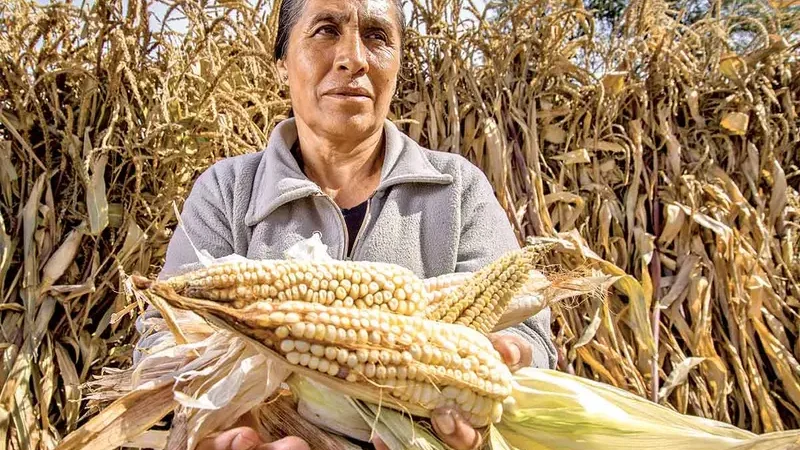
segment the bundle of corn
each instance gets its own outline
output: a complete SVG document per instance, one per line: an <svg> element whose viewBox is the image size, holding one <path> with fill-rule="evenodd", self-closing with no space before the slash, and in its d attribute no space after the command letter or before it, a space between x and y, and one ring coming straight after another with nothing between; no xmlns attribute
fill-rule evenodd
<svg viewBox="0 0 800 450"><path fill-rule="evenodd" d="M188 341L198 354L193 358L186 351L176 360L173 346L145 358L133 372L135 381L131 390L62 442L60 450L84 449L103 450L133 443L165 448L194 448L198 440L217 428L231 426L241 413L272 400L281 382L287 381L300 403L300 418L320 427L298 427L293 405L266 416L271 435L287 433L281 426L287 415L290 429L310 441L347 449L324 429L368 442L376 433L392 450L445 448L422 421L435 407L453 407L474 426L486 431L486 448L597 449L640 448L663 444L676 449L747 448L799 441L800 431L758 436L722 423L682 415L614 388L558 372L525 368L513 377L486 336L509 310L524 310L523 319L551 303L544 274L532 268L542 246L530 245L502 257L468 278L447 276L424 283L402 267L381 263L304 260L257 261L235 258L162 281L133 276L132 292L149 300L165 315L175 336L184 336L173 308L198 314L220 333L209 330L206 337L214 346ZM149 429L175 407L178 419L159 446ZM603 284L574 278L569 285L584 284L584 292L603 288ZM166 380L159 385L162 408L154 407L153 392L157 379ZM466 309L460 299L473 299ZM527 296L539 297L540 301L525 301ZM163 363L168 354L172 371ZM110 382L112 395L120 393ZM454 279L459 285L447 287Z"/></svg>

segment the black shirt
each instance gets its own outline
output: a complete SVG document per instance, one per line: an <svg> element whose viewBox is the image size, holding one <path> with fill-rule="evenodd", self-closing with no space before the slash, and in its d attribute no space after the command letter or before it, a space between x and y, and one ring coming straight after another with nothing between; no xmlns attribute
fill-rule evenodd
<svg viewBox="0 0 800 450"><path fill-rule="evenodd" d="M347 249L347 253L350 257L356 237L364 220L367 208L367 201L366 201L350 209L341 209L347 226L349 240Z"/></svg>
<svg viewBox="0 0 800 450"><path fill-rule="evenodd" d="M354 243L365 217L367 208L367 201L348 209L340 209L344 217L346 223L348 235L348 240L346 254L350 257ZM291 152L304 174L305 174L304 164L301 152L299 150L299 145L297 140L292 147Z"/></svg>

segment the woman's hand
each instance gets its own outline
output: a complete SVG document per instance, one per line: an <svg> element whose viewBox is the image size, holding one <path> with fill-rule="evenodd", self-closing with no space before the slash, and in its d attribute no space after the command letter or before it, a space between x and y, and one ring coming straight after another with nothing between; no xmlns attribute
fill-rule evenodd
<svg viewBox="0 0 800 450"><path fill-rule="evenodd" d="M309 445L300 438L291 436L269 443L265 443L254 428L255 424L255 419L249 412L234 424L235 427L221 433L213 434L199 442L195 450L310 450Z"/></svg>
<svg viewBox="0 0 800 450"><path fill-rule="evenodd" d="M195 450L310 450L309 446L301 439L296 437L288 437L269 443L265 443L254 429L249 427L237 427L207 438L200 442Z"/></svg>
<svg viewBox="0 0 800 450"><path fill-rule="evenodd" d="M435 433L444 443L456 450L476 450L483 444L480 432L476 430L464 419L458 413L455 409L447 408L442 408L434 411L431 420ZM493 334L488 337L495 348L500 354L507 366L514 372L531 364L533 357L533 348L531 344L519 336L508 334ZM388 450L387 446L377 438L373 443L376 450Z"/></svg>

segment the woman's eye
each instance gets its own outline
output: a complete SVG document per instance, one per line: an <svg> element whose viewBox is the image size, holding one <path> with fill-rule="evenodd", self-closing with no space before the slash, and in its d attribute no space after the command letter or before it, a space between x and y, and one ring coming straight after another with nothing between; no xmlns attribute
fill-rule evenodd
<svg viewBox="0 0 800 450"><path fill-rule="evenodd" d="M336 33L336 29L334 26L330 25L326 25L319 28L317 30L316 34L331 35L335 35Z"/></svg>
<svg viewBox="0 0 800 450"><path fill-rule="evenodd" d="M367 39L372 39L379 40L383 42L387 42L388 38L384 32L378 31L374 31L376 32L371 32L367 34Z"/></svg>

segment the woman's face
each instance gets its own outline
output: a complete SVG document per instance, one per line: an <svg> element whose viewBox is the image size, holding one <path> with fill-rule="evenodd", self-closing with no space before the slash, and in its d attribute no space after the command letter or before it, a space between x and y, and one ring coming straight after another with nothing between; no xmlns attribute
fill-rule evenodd
<svg viewBox="0 0 800 450"><path fill-rule="evenodd" d="M299 125L303 124L320 134L336 140L352 140L371 134L383 126L395 88L400 62L400 26L393 0L306 0L301 15L291 32L285 58L278 62L278 68L287 79L294 113Z"/></svg>

